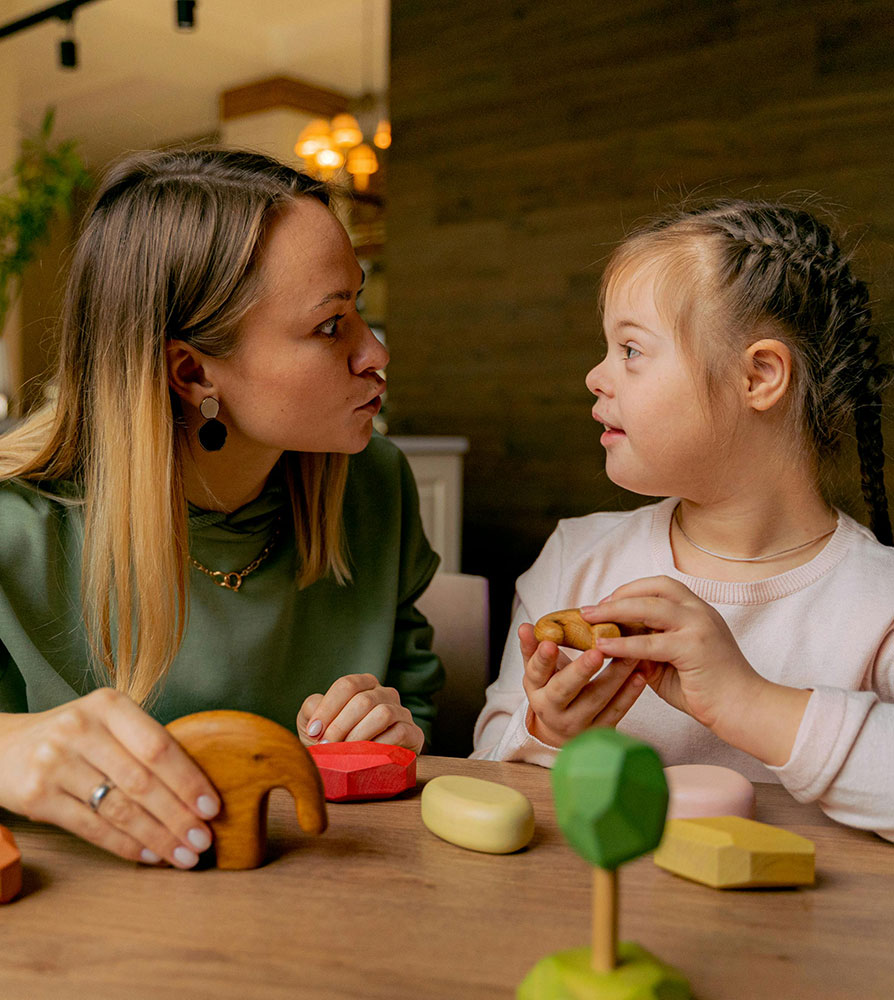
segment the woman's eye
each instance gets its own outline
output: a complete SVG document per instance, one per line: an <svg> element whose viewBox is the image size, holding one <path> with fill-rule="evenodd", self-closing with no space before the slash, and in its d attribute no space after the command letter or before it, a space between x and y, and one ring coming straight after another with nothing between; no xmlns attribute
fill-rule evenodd
<svg viewBox="0 0 894 1000"><path fill-rule="evenodd" d="M641 352L636 348L629 344L622 345L622 350L625 360L630 360L639 356Z"/></svg>
<svg viewBox="0 0 894 1000"><path fill-rule="evenodd" d="M336 336L338 332L338 323L344 318L344 314L338 314L326 321L317 328L318 332L327 337L332 338Z"/></svg>

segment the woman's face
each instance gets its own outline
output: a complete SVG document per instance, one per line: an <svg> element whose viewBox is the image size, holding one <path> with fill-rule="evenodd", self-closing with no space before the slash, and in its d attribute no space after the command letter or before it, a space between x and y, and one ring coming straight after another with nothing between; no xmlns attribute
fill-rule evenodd
<svg viewBox="0 0 894 1000"><path fill-rule="evenodd" d="M344 228L321 202L304 196L285 209L270 229L261 261L261 299L248 313L240 327L236 353L228 359L209 359L206 370L221 404L220 418L240 443L270 450L357 453L370 441L373 418L380 408L385 382L377 373L389 362L389 355L357 312L356 301L364 277Z"/></svg>

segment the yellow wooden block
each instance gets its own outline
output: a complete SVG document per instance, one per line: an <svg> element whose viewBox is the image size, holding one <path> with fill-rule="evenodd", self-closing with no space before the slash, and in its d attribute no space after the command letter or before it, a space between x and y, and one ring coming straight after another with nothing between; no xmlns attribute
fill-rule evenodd
<svg viewBox="0 0 894 1000"><path fill-rule="evenodd" d="M511 853L527 845L534 833L534 815L530 801L517 790L501 784L476 778L456 775L443 775L426 782L421 797L421 812L423 823L432 833L445 840L467 849L496 854Z"/></svg>
<svg viewBox="0 0 894 1000"><path fill-rule="evenodd" d="M654 855L655 863L670 872L716 888L732 888L809 885L814 883L815 848L812 841L784 829L736 816L668 820L662 841Z"/></svg>

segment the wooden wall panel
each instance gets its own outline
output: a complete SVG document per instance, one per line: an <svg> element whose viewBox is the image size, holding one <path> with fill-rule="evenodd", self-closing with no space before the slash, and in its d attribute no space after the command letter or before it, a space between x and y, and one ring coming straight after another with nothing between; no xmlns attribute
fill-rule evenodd
<svg viewBox="0 0 894 1000"><path fill-rule="evenodd" d="M387 264L389 281L390 424L397 433L464 434L471 439L466 478L464 568L493 580L495 647L503 645L514 578L531 563L558 518L643 503L607 481L583 377L599 356L598 278L609 250L635 221L688 193L802 197L799 192L817 192L861 238L860 271L873 281L877 317L886 327L894 316L894 10L882 0L798 0L784 4L769 0L646 0L525 2L518 0L392 0L392 111L394 138L389 164ZM844 449L833 483L834 499L863 518L853 449ZM889 452L894 456L894 424L886 422Z"/></svg>

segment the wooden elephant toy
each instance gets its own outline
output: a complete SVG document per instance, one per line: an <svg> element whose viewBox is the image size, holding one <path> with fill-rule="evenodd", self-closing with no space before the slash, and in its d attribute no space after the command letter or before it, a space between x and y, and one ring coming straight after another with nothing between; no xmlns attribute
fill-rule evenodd
<svg viewBox="0 0 894 1000"><path fill-rule="evenodd" d="M218 867L225 869L248 869L263 864L267 839L267 811L269 792L276 787L285 787L294 796L298 821L304 831L311 834L323 833L328 823L322 785L318 770L296 734L267 718L241 711L215 710L184 716L168 724L167 729L204 772L217 790L222 800L221 812L209 822L213 831Z"/></svg>

